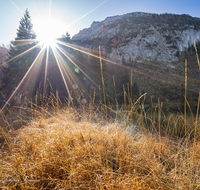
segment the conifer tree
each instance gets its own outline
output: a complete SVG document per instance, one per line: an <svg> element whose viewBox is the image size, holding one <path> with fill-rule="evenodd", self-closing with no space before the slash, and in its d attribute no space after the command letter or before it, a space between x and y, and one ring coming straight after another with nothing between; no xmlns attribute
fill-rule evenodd
<svg viewBox="0 0 200 190"><path fill-rule="evenodd" d="M28 9L25 12L25 13L20 22L19 29L17 29L17 36L14 41L11 41L10 48L8 52L8 56L7 63L2 69L4 76L2 82L2 86L1 91L4 95L4 99L8 99L11 94L20 82L29 68L33 62L36 56L39 49L37 48L31 48L36 45L36 40L35 42L36 37L35 33L33 31L33 26L31 22L31 18ZM27 50L32 49L29 51Z"/></svg>
<svg viewBox="0 0 200 190"><path fill-rule="evenodd" d="M118 75L120 76L119 79L117 86L117 93L119 94L118 103L121 104L124 102L124 90L126 90L127 92L128 86L127 87L128 83L130 86L130 71L125 67L123 66L127 66L126 60L125 59L123 55L122 58L122 67L119 68L119 73ZM124 85L125 89L123 87Z"/></svg>
<svg viewBox="0 0 200 190"><path fill-rule="evenodd" d="M140 92L137 82L134 82L132 89L133 95L133 100L135 101L139 98L140 94ZM143 93L144 93L144 92L143 91Z"/></svg>

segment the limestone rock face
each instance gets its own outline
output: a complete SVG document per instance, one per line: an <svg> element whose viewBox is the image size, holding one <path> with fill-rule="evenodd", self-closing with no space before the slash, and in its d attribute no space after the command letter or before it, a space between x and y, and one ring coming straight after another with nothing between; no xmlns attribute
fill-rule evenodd
<svg viewBox="0 0 200 190"><path fill-rule="evenodd" d="M119 16L108 17L104 21L98 22L93 22L90 28L84 29L82 30L72 38L75 41L84 42L85 46L93 44L94 45L100 45L109 52L111 58L115 60L121 60L122 56L126 59L131 59L132 61L153 60L157 60L161 62L171 62L179 60L177 56L178 53L185 50L190 46L194 44L194 41L200 41L200 19L192 17L188 15L160 14L154 14L138 12L134 12Z"/></svg>

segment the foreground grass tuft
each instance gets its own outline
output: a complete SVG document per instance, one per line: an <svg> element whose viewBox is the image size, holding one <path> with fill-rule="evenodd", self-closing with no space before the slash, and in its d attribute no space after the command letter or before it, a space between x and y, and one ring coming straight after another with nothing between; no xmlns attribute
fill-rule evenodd
<svg viewBox="0 0 200 190"><path fill-rule="evenodd" d="M98 123L93 123L86 120L77 121L75 112L67 110L59 110L49 118L44 116L33 121L29 125L18 130L16 135L10 141L9 147L1 150L0 167L0 184L2 188L19 189L119 189L200 189L200 143L191 144L188 140L183 141L179 140L173 141L166 137L160 137L127 130L118 123L110 123L104 124Z"/></svg>

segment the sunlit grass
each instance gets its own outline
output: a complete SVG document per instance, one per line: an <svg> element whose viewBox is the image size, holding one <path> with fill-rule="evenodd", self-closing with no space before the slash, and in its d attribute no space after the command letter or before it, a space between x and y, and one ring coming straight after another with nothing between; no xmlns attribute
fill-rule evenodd
<svg viewBox="0 0 200 190"><path fill-rule="evenodd" d="M41 108L38 117L32 120L28 125L10 133L7 135L8 147L5 142L3 147L1 147L1 156L0 160L1 166L0 178L2 187L9 187L12 189L28 189L32 188L39 189L44 188L51 189L55 188L84 189L198 189L200 185L200 178L199 174L200 164L200 145L198 141L194 144L186 138L182 139L170 137L149 133L144 127L145 122L138 118L132 126L124 118L122 123L118 121L107 122L93 112L93 116L91 117L88 106L84 112L80 109L76 110L70 107L63 109L57 106L55 101L54 107L54 111L49 112L45 111ZM169 127L180 119L172 116L169 119ZM184 116L182 116L182 128L184 134ZM35 109L29 111L34 115Z"/></svg>
<svg viewBox="0 0 200 190"><path fill-rule="evenodd" d="M200 146L199 142L200 136L200 131L198 109L196 116L186 117L186 110L189 106L186 96L187 85L185 85L185 108L184 113L172 114L165 115L162 111L162 104L159 99L156 106L151 105L147 112L144 108L144 102L141 101L146 94L142 95L136 102L132 101L132 91L124 90L124 104L119 107L116 91L115 94L115 98L116 110L110 102L104 88L104 80L102 68L102 60L118 65L118 64L101 57L101 50L98 56L87 52L69 44L60 42L64 46L68 47L94 57L100 59L102 84L103 93L104 105L100 99L99 104L94 105L95 93L90 102L85 103L81 103L81 97L77 98L78 105L75 109L72 99L69 88L75 81L67 66L61 56L61 53L73 63L77 67L81 70L75 62L58 46L52 47L52 51L66 88L69 95L65 105L60 102L58 94L49 98L39 107L37 102L40 96L45 97L45 93L36 95L33 100L28 102L26 107L23 104L9 108L7 115L3 115L5 110L10 101L17 92L25 79L33 69L38 68L41 63L47 47L47 54L45 62L44 90L46 86L46 80L49 55L49 46L43 47L19 84L1 110L1 134L0 138L1 142L0 171L0 184L2 188L19 189L51 189L55 188L74 189L200 189ZM187 84L187 74L185 76L185 84ZM115 79L113 75L114 90L115 89ZM132 85L132 71L130 84ZM187 66L185 66L186 72L187 73Z"/></svg>

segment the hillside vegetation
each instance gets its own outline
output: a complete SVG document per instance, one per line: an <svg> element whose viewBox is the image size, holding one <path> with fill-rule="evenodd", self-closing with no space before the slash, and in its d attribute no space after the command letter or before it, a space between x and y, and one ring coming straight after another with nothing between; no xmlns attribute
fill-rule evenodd
<svg viewBox="0 0 200 190"><path fill-rule="evenodd" d="M173 14L154 14L138 12L134 12L123 15L108 17L104 20L99 22L93 22L90 27L82 30L72 38L72 43L80 46L87 51L98 55L99 46L101 46L102 54L108 61L105 61L105 66L103 70L106 76L106 80L109 91L108 96L115 97L113 86L113 75L116 83L116 90L120 104L123 102L123 83L126 91L131 90L132 84L137 83L139 90L139 95L144 94L141 92L147 92L146 105L150 106L150 98L154 95L154 103L159 97L163 103L163 107L171 112L183 111L184 100L185 72L185 59L187 59L187 77L188 81L187 99L194 113L197 107L199 86L199 70L197 62L196 53L194 49L194 40L197 45L198 57L199 55L199 48L198 48L200 32L200 19L185 14L181 15ZM87 57L79 53L82 61L89 68ZM95 59L91 58L91 65L95 65ZM113 65L110 61L117 63Z"/></svg>

